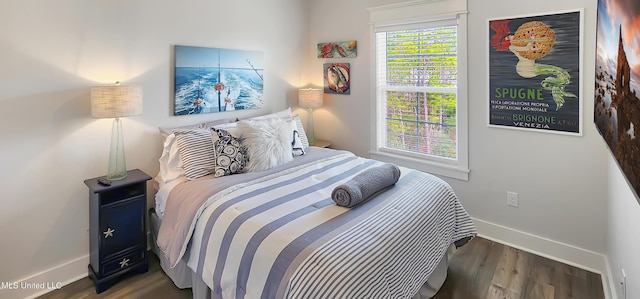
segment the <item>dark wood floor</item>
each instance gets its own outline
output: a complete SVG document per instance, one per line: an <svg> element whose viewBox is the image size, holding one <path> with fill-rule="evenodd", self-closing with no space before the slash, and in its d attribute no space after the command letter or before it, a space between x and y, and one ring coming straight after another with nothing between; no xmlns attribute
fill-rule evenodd
<svg viewBox="0 0 640 299"><path fill-rule="evenodd" d="M434 299L580 299L605 299L600 275L560 263L478 237L471 241L456 252L450 264L447 280ZM168 277L163 273L155 256L151 254L150 270L146 274L129 276L97 296L91 280L85 278L38 298L54 298L58 299L81 298L192 298L191 290L178 290Z"/></svg>

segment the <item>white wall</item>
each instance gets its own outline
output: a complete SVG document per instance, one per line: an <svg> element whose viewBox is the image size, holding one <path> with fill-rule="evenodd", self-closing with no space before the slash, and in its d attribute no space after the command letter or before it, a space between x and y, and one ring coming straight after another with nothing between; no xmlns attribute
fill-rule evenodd
<svg viewBox="0 0 640 299"><path fill-rule="evenodd" d="M470 180L466 181L445 178L454 188L466 208L474 218L485 224L483 228L505 227L511 231L533 235L535 240L562 244L569 248L575 247L587 255L603 260L601 253L606 253L607 213L607 166L606 149L592 122L596 18L596 1L570 0L565 1L549 0L530 1L468 0L469 87ZM488 39L488 19L546 13L584 7L584 59L581 66L583 81L581 101L583 101L584 135L580 137L493 128L486 127L487 88L486 84ZM366 7L401 2L389 0L360 0L354 1L326 0L311 2L311 43L357 39L358 43L358 57L353 59L312 60L309 71L315 74L312 81L322 84L321 64L330 61L342 61L351 63L352 87L350 96L339 95L325 96L327 106L316 112L316 137L331 140L336 147L348 149L367 156L369 140L371 99L369 77L371 72L370 57L369 17ZM507 190L520 193L520 208L513 208L506 205ZM328 16L338 21L329 22ZM518 241L510 240L517 246Z"/></svg>
<svg viewBox="0 0 640 299"><path fill-rule="evenodd" d="M619 283L622 281L622 276L621 269L624 269L627 277L626 299L640 298L640 205L626 181L613 156L609 154L609 192L608 197L610 198L609 205L608 256L613 279L613 284L617 294L617 298L623 299L623 290Z"/></svg>
<svg viewBox="0 0 640 299"><path fill-rule="evenodd" d="M471 178L469 182L453 182L474 217L598 253L606 253L606 184L607 170L606 149L593 123L593 89L595 62L596 2L579 0L565 1L546 0L531 2L525 1L469 0L469 45L477 49L469 53L470 135L470 160ZM494 18L549 13L584 8L583 61L581 67L582 84L581 97L583 108L583 136L579 137L500 129L486 127L486 104L488 91L486 86L488 37L487 19ZM505 206L506 190L518 192L520 196L520 207L516 209Z"/></svg>
<svg viewBox="0 0 640 299"><path fill-rule="evenodd" d="M330 61L315 58L315 44L319 42L358 40L358 58L343 60L352 64L351 96L325 96L326 106L315 111L316 137L332 141L335 147L348 149L366 157L369 149L370 79L369 29L367 7L398 2L393 0L311 1L284 0L186 1L148 0L44 1L27 0L23 1L0 1L0 98L0 138L0 255L5 259L0 271L0 281L14 281L31 277L46 277L47 271L64 269L75 275L85 275L88 250L88 202L84 179L106 174L111 121L91 119L89 111L89 86L117 81L144 86L144 115L123 119L128 168L139 168L152 175L156 173L160 148L156 127L195 123L214 118L239 117L275 111L296 104L296 87L308 84L322 86L322 63ZM597 253L608 253L612 276L618 281L620 268L625 268L628 278L638 281L640 271L638 233L640 208L592 123L596 1L534 1L469 0L469 43L475 50L469 53L470 162L471 176L467 182L448 179L474 218ZM585 23L583 77L584 137L575 137L491 128L486 127L486 83L487 19L550 12L584 7ZM174 44L256 50L264 50L266 59L265 90L266 106L260 110L174 118L171 111L172 48ZM520 193L520 209L509 208L505 204L507 190ZM638 297L640 285L629 284L628 298ZM16 296L6 290L0 290L0 298ZM55 281L68 279L54 276Z"/></svg>
<svg viewBox="0 0 640 299"><path fill-rule="evenodd" d="M142 85L144 89L144 111L142 115L123 119L127 165L129 169L139 168L153 176L157 173L161 146L157 127L196 123L209 119L242 117L278 111L296 103L296 87L306 84L301 68L306 58L302 49L308 47L308 10L304 1L292 0L175 1L163 0L71 0L49 1L0 1L0 138L0 256L4 259L0 271L0 282L12 282L31 277L35 280L46 276L48 270L68 270L69 275L86 275L88 248L88 191L82 180L106 174L111 120L90 118L89 93L92 85L111 84L116 81ZM172 116L172 49L175 44L263 51L265 55L265 104L262 109L195 116ZM0 297L20 297L14 292L0 289ZM55 282L71 278L57 275L50 278Z"/></svg>

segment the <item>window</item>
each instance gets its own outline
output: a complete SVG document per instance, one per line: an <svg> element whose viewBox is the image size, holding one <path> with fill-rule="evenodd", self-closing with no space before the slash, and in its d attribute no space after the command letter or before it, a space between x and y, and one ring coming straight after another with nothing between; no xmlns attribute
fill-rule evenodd
<svg viewBox="0 0 640 299"><path fill-rule="evenodd" d="M386 113L384 121L386 122L385 147L432 155L444 158L457 158L456 117L457 56L457 26L451 25L379 32L376 33L377 63L378 73L377 80L378 96L382 97Z"/></svg>
<svg viewBox="0 0 640 299"><path fill-rule="evenodd" d="M375 95L374 144L371 152L372 158L394 162L438 174L468 180L467 156L466 43L466 15L455 14L448 18L422 19L400 22L374 23L373 27L375 67Z"/></svg>

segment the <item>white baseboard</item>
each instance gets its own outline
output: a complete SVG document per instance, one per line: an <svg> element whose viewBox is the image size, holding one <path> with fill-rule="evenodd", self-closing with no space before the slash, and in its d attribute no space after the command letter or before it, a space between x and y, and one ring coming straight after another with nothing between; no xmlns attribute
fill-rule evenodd
<svg viewBox="0 0 640 299"><path fill-rule="evenodd" d="M614 281L612 281L614 278L611 266L607 257L605 257L605 261L608 279L605 281L603 277L603 287L605 291L605 298L608 299L617 299L617 295L616 288L619 285Z"/></svg>
<svg viewBox="0 0 640 299"><path fill-rule="evenodd" d="M596 273L600 274L602 278L604 291L606 299L617 299L612 289L610 278L611 274L606 256L602 254L571 245L496 224L475 218L472 218L475 224L479 235L484 238L547 258Z"/></svg>
<svg viewBox="0 0 640 299"><path fill-rule="evenodd" d="M89 254L88 255L72 260L52 268L14 282L3 282L3 286L0 290L0 298L34 298L60 288L85 277L88 275L87 265L89 264Z"/></svg>

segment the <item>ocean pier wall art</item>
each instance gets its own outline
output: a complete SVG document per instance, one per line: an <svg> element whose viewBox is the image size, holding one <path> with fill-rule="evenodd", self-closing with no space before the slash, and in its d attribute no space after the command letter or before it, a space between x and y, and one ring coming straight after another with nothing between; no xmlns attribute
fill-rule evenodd
<svg viewBox="0 0 640 299"><path fill-rule="evenodd" d="M260 51L253 51L200 47L176 45L174 49L175 61L175 71L174 90L175 94L174 115L180 115L199 114L261 108L264 100L263 83L264 63L264 53Z"/></svg>

